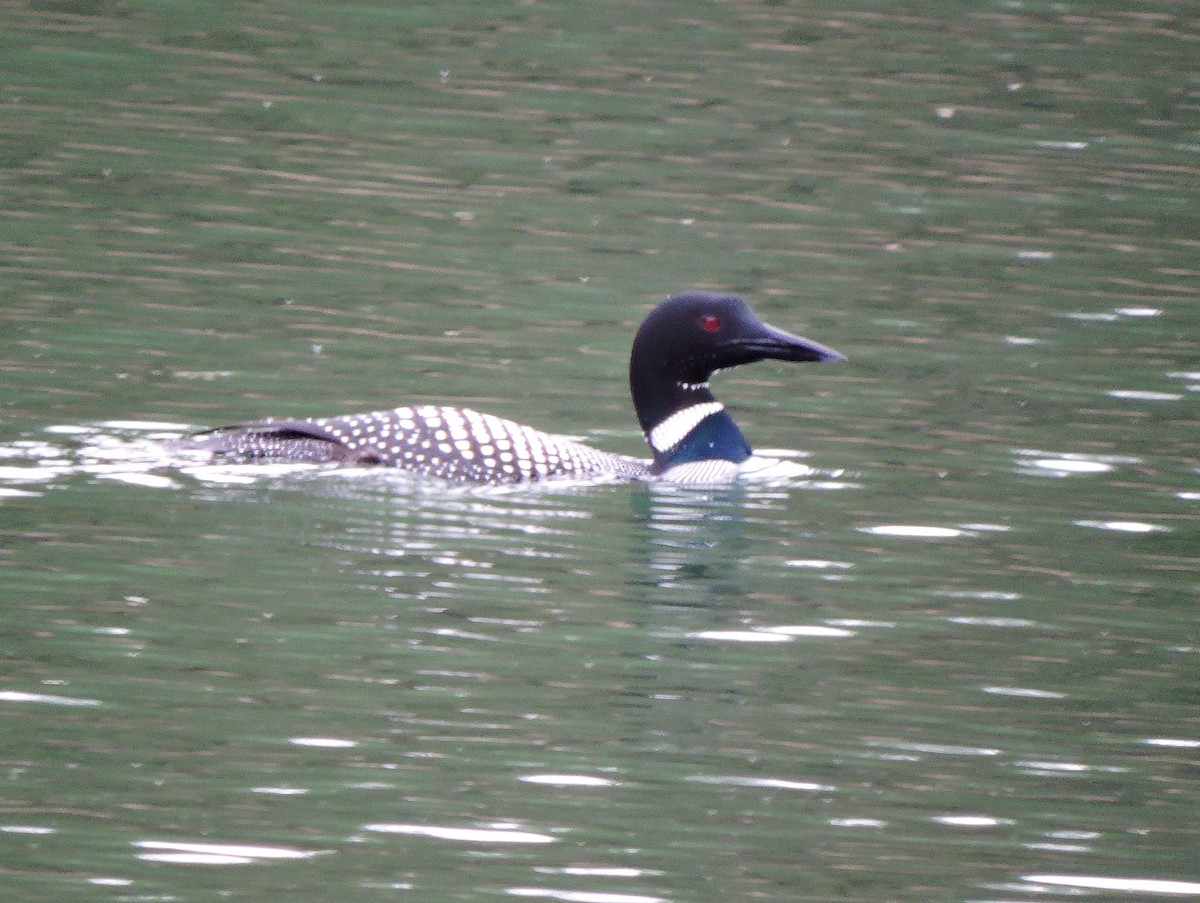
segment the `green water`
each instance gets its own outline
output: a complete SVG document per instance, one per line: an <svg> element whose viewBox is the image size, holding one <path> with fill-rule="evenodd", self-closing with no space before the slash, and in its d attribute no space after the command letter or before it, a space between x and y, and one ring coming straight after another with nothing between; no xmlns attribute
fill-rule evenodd
<svg viewBox="0 0 1200 903"><path fill-rule="evenodd" d="M596 903L759 900L970 901L1195 897L1200 724L1197 622L1200 156L1197 20L1181 3L576 3L481 4L113 3L0 4L0 883L5 900L482 900L529 897ZM631 484L508 493L466 492L365 472L226 475L133 466L119 455L149 434L264 416L332 414L429 401L461 403L625 453L643 453L624 382L630 335L655 300L690 285L743 293L768 321L846 352L848 366L761 365L721 375L713 385L757 447L804 450L810 476L705 493Z"/></svg>

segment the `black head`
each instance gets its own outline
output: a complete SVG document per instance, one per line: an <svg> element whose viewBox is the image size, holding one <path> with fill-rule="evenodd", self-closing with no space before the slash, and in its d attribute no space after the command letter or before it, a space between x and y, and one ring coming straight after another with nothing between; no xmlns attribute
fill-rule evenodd
<svg viewBox="0 0 1200 903"><path fill-rule="evenodd" d="M804 338L776 329L759 319L742 298L734 296L701 291L689 291L670 296L649 314L635 335L630 365L630 384L637 414L644 430L648 430L670 414L691 404L713 399L706 382L717 371L766 359L790 361L830 362L847 360L842 354Z"/></svg>

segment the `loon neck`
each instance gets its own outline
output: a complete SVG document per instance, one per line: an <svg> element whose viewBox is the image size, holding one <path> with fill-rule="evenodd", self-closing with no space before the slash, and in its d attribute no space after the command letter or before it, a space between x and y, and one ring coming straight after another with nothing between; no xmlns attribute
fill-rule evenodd
<svg viewBox="0 0 1200 903"><path fill-rule="evenodd" d="M659 474L679 464L718 459L739 463L747 459L752 453L751 447L739 428L705 383L692 384L676 382L668 386L658 385L653 393L644 382L639 386L635 384L634 402L646 439L654 454L651 473Z"/></svg>
<svg viewBox="0 0 1200 903"><path fill-rule="evenodd" d="M738 464L752 456L751 447L739 428L720 403L714 401L701 403L684 408L671 415L648 433L647 438L654 452L654 458L650 473L658 475L676 466L695 462L721 460Z"/></svg>
<svg viewBox="0 0 1200 903"><path fill-rule="evenodd" d="M665 374L649 372L646 368L637 366L636 362L631 368L630 388L635 411L643 431L649 440L651 432L658 426L681 411L700 405L718 403L706 380L691 382L671 378Z"/></svg>

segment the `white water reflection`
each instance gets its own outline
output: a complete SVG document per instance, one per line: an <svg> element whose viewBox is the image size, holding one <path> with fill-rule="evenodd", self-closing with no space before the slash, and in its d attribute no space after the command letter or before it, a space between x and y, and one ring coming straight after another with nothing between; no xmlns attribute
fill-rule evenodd
<svg viewBox="0 0 1200 903"><path fill-rule="evenodd" d="M1039 459L1029 462L1031 466L1064 474L1076 474L1099 473L1113 470L1113 465L1099 461L1065 458L1051 458L1049 459Z"/></svg>
<svg viewBox="0 0 1200 903"><path fill-rule="evenodd" d="M1007 617L954 616L945 618L948 622L962 625L995 627L1000 628L1027 628L1039 626L1037 622L1028 619Z"/></svg>
<svg viewBox="0 0 1200 903"><path fill-rule="evenodd" d="M556 838L546 834L520 830L508 825L485 828L469 828L393 823L375 823L362 826L364 830L372 832L421 836L441 840L476 843L522 844L526 843L537 844L556 842Z"/></svg>
<svg viewBox="0 0 1200 903"><path fill-rule="evenodd" d="M955 756L993 756L1000 755L1002 750L995 748L988 748L927 743L893 742L870 742L866 745L895 749L900 751Z"/></svg>
<svg viewBox="0 0 1200 903"><path fill-rule="evenodd" d="M1113 471L1119 466L1128 466L1142 463L1142 459L1136 456L1074 452L1063 452L1040 449L1016 449L1015 453L1017 457L1017 468L1020 473L1033 476L1067 477L1107 473Z"/></svg>
<svg viewBox="0 0 1200 903"><path fill-rule="evenodd" d="M304 859L316 856L319 852L268 846L214 843L173 842L166 841L145 840L133 842L134 847L153 852L139 853L137 858L148 861L180 864L203 865L234 865L275 860Z"/></svg>
<svg viewBox="0 0 1200 903"><path fill-rule="evenodd" d="M1055 851L1089 853L1096 849L1095 845L1082 843L1082 841L1095 841L1102 838L1102 833L1097 831L1081 830L1058 830L1046 832L1045 836L1048 840L1041 842L1030 842L1022 845L1029 849L1043 849Z"/></svg>
<svg viewBox="0 0 1200 903"><path fill-rule="evenodd" d="M691 638L748 643L776 643L789 642L792 638L784 634L775 633L759 630L707 630L689 634Z"/></svg>
<svg viewBox="0 0 1200 903"><path fill-rule="evenodd" d="M1126 773L1130 769L1119 766L1095 766L1074 762L1028 761L1017 761L1012 764L1026 773L1044 776L1083 774L1092 772L1109 773Z"/></svg>
<svg viewBox="0 0 1200 903"><path fill-rule="evenodd" d="M0 691L0 702L19 702L38 703L62 706L98 706L102 705L100 700L60 696L51 694L33 693L18 691Z"/></svg>
<svg viewBox="0 0 1200 903"><path fill-rule="evenodd" d="M1066 698L1068 694L1052 691L1041 690L1030 688L990 686L982 688L984 692L996 695L1009 696L1023 698L1054 699L1061 699Z"/></svg>
<svg viewBox="0 0 1200 903"><path fill-rule="evenodd" d="M766 643L785 642L797 637L822 638L841 638L854 636L856 631L840 627L835 627L816 625L785 625L773 627L761 627L745 630L732 629L699 631L689 634L690 638L749 643Z"/></svg>
<svg viewBox="0 0 1200 903"><path fill-rule="evenodd" d="M785 566L799 568L822 569L851 569L854 565L848 562L813 559L793 559L784 562Z"/></svg>
<svg viewBox="0 0 1200 903"><path fill-rule="evenodd" d="M0 466L0 481L16 483L31 483L53 481L69 471L69 467L56 463L52 465L43 465L36 467L14 466Z"/></svg>
<svg viewBox="0 0 1200 903"><path fill-rule="evenodd" d="M585 775L543 774L521 776L519 780L529 783L550 785L560 787L605 787L616 786L619 782L609 779Z"/></svg>
<svg viewBox="0 0 1200 903"><path fill-rule="evenodd" d="M654 896L598 891L580 891L533 888L508 888L504 891L512 896L546 898L567 901L567 903L666 903L666 898Z"/></svg>
<svg viewBox="0 0 1200 903"><path fill-rule="evenodd" d="M99 479L107 479L148 488L177 489L182 488L178 482L168 477L156 474L131 472L119 470L106 471L99 469L92 469L90 472Z"/></svg>
<svg viewBox="0 0 1200 903"><path fill-rule="evenodd" d="M1092 852L1095 848L1089 845L1044 841L1046 842L1028 842L1021 844L1025 849L1036 850L1044 850L1054 852L1083 853Z"/></svg>
<svg viewBox="0 0 1200 903"><path fill-rule="evenodd" d="M1114 398L1130 400L1161 401L1170 401L1182 399L1182 394L1157 391L1143 390L1112 390L1105 392L1106 395Z"/></svg>
<svg viewBox="0 0 1200 903"><path fill-rule="evenodd" d="M975 828L980 827L984 828L1011 825L1015 823L1013 819L998 818L986 816L950 815L946 816L934 816L932 821L949 826Z"/></svg>
<svg viewBox="0 0 1200 903"><path fill-rule="evenodd" d="M559 874L579 876L614 877L628 877L657 876L663 873L659 870L617 866L577 866L557 867L535 866L532 871L541 874Z"/></svg>
<svg viewBox="0 0 1200 903"><path fill-rule="evenodd" d="M1128 533L1143 533L1164 532L1169 531L1167 527L1159 525L1135 521L1110 521L1088 520L1078 520L1073 523L1078 526Z"/></svg>
<svg viewBox="0 0 1200 903"><path fill-rule="evenodd" d="M185 431L189 429L188 425L171 422L128 420L109 420L99 423L100 427L111 430L132 431L148 433L164 433L168 436L173 436L180 430ZM65 432L68 428L61 427L57 428L49 427L46 432Z"/></svg>
<svg viewBox="0 0 1200 903"><path fill-rule="evenodd" d="M738 776L713 776L697 775L686 778L691 782L727 786L792 790L811 792L834 792L837 788L833 786L819 783L775 778L757 778Z"/></svg>
<svg viewBox="0 0 1200 903"><path fill-rule="evenodd" d="M356 741L345 739L324 737L302 737L300 738L290 738L288 741L294 745L317 748L328 748L332 749L347 748L352 748L358 745Z"/></svg>
<svg viewBox="0 0 1200 903"><path fill-rule="evenodd" d="M1049 885L1075 888L1120 891L1131 893L1141 893L1171 895L1200 895L1200 882L1176 880L1076 875L1027 875L1021 879L1035 885ZM1029 888L1029 890L1039 890L1043 888Z"/></svg>
<svg viewBox="0 0 1200 903"><path fill-rule="evenodd" d="M833 818L829 820L830 826L854 828L870 828L881 829L887 826L888 822L884 820L871 818Z"/></svg>
<svg viewBox="0 0 1200 903"><path fill-rule="evenodd" d="M1023 598L1022 594L1018 593L992 590L936 590L933 595L951 598L958 598L1003 601L1015 601Z"/></svg>
<svg viewBox="0 0 1200 903"><path fill-rule="evenodd" d="M1071 319L1087 322L1117 322L1121 317L1136 318L1146 318L1158 316L1163 312L1161 308L1133 306L1115 308L1110 312L1076 312L1065 315Z"/></svg>
<svg viewBox="0 0 1200 903"><path fill-rule="evenodd" d="M1200 748L1200 740L1183 739L1175 738L1148 738L1142 742L1148 745L1167 747L1184 748L1194 749L1195 748Z"/></svg>
<svg viewBox="0 0 1200 903"><path fill-rule="evenodd" d="M857 632L843 627L837 627L814 625L786 625L782 626L762 628L771 633L781 634L790 637L835 638L852 637Z"/></svg>
<svg viewBox="0 0 1200 903"><path fill-rule="evenodd" d="M861 532L876 535L909 538L953 538L968 535L968 531L962 529L922 525L904 525L892 524L864 528L860 528Z"/></svg>

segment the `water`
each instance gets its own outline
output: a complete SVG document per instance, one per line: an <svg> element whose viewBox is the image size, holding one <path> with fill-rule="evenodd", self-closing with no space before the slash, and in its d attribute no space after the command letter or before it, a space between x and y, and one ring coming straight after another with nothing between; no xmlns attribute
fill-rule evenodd
<svg viewBox="0 0 1200 903"><path fill-rule="evenodd" d="M530 897L577 901L1150 899L1200 895L1197 866L1197 431L1197 177L1195 25L1172 4L970 7L791 4L251 6L58 3L6 8L0 158L0 566L1 866L6 900L464 900ZM658 297L688 285L743 292L766 320L847 352L848 366L759 365L719 376L714 386L753 443L796 464L790 478L708 491L624 484L511 491L450 489L372 470L167 467L147 443L187 428L276 414L310 416L432 401L461 403L630 454L643 454L623 380L632 329Z"/></svg>

